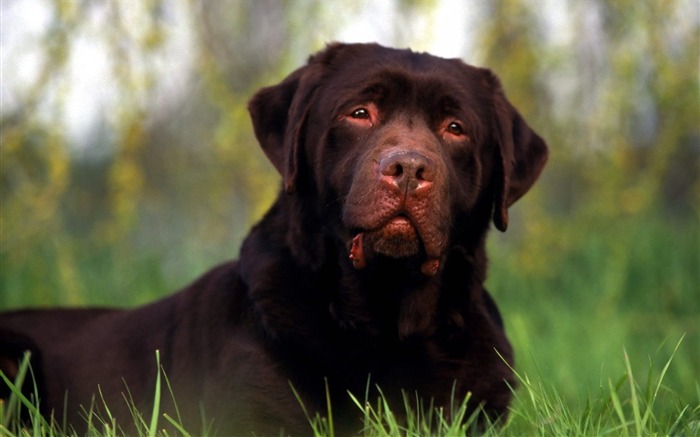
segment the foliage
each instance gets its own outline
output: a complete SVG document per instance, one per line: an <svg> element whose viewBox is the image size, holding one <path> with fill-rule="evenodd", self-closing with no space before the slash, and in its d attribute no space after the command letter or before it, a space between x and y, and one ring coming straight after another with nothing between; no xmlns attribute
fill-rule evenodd
<svg viewBox="0 0 700 437"><path fill-rule="evenodd" d="M34 299L4 282L0 304L12 305L38 300L46 304L84 302L90 294L77 271L82 257L100 253L112 259L109 268L123 273L134 268L122 255L137 253L160 259L169 286L179 285L213 262L232 255L249 225L264 212L277 191L276 176L253 140L245 104L256 88L273 82L303 61L303 57L338 32L324 2L228 2L185 3L180 1L149 0L136 6L130 2L53 2L53 18L27 49L41 52L43 61L29 86L9 88L16 104L2 107L0 163L0 256L3 271L14 272L32 268L33 274L55 285L54 298L44 291ZM693 7L684 2L588 2L554 14L522 0L509 0L473 8L480 24L470 61L489 66L500 75L511 99L551 146L552 155L543 179L525 200L525 235L536 235L535 244L550 237L546 231L575 217L612 222L663 211L696 230L700 189L699 101L695 92L699 39ZM104 112L99 111L93 133L82 139L67 130L66 121L80 47L88 39L105 53L110 92ZM430 1L402 1L395 5L396 28L387 44L424 46L419 36L406 31L424 21L438 4ZM168 62L174 50L192 52L176 67ZM123 293L140 278L114 283ZM314 37L301 30L310 21L319 32ZM31 266L38 253L46 254L41 266ZM360 19L363 6L348 9Z"/></svg>

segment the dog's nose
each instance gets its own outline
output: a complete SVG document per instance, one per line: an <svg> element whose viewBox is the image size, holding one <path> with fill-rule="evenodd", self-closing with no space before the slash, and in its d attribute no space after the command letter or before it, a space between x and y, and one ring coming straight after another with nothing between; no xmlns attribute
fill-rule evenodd
<svg viewBox="0 0 700 437"><path fill-rule="evenodd" d="M435 167L433 161L424 155L420 153L412 151L397 151L380 158L379 167L382 177L385 181L402 189L408 188L409 191L413 191L430 186L434 180L435 174Z"/></svg>

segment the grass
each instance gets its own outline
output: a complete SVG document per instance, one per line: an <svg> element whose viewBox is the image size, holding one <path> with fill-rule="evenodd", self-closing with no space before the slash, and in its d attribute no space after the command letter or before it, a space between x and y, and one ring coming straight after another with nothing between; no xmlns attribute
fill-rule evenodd
<svg viewBox="0 0 700 437"><path fill-rule="evenodd" d="M626 371L616 379L608 379L595 396L589 397L581 407L569 406L551 382L541 375L532 378L526 374L516 373L521 388L515 391L509 419L504 423L488 424L480 432L484 436L537 435L547 436L556 435L583 436L597 435L643 436L660 435L687 436L700 435L700 384L695 383L696 398L692 403L683 402L674 391L664 384L664 379L672 365L677 352L682 349L682 341L678 341L672 354L661 369L648 368L645 380L638 377L627 353L622 353ZM406 422L399 420L382 397L373 402L349 395L364 418L364 429L361 434L368 437L391 437L452 436L469 435L475 428L475 416L467 416L466 399L455 399L449 416L453 420L447 420L443 412L430 406L417 410L412 406L421 404L406 394L405 411ZM15 383L0 374L4 383L12 388L12 395L7 404L0 404L0 436L62 436L73 434L54 420L48 421L41 416L33 399L26 398L17 387L29 374L27 358ZM172 396L166 376L161 371L155 387L155 400L149 418L133 408L133 418L139 436L169 435L164 426L186 436L190 435L180 424L179 420L160 413L160 400L163 395ZM109 406L102 403L103 416L99 415L94 405L85 413L89 425L88 435L109 437L124 435L120 427L109 414ZM311 433L318 437L335 437L332 413L325 417L317 415L312 417L308 415ZM29 424L22 425L17 419L20 405L31 411ZM332 405L328 402L328 411L332 412Z"/></svg>
<svg viewBox="0 0 700 437"><path fill-rule="evenodd" d="M492 262L487 286L497 301L505 318L507 333L514 346L519 383L507 422L485 429L485 435L700 435L700 228L696 220L675 223L652 217L629 217L624 220L570 220L524 217L513 220L514 228L505 234L491 233L489 248ZM0 252L0 308L34 305L76 304L105 305L146 302L181 287L202 272L202 268L225 259L226 247L199 257L177 247L155 248L150 252L130 249L126 240L121 247L99 247L87 240L64 240L58 244L48 240L26 257L20 253ZM462 435L469 426L449 422L427 406L422 411L406 411L409 422L402 425L381 399L369 402L360 394L353 400L364 416L367 436L424 435L431 429L438 435ZM16 420L16 406L30 401L17 395L0 409L0 437L11 435L64 436L61 420L46 423L32 413L29 427L21 429ZM142 435L152 435L169 426L177 430L178 418L166 418L155 409L149 412L133 412ZM119 425L112 421L98 398L95 408L85 413L92 420L94 435L119 435ZM309 418L318 435L335 435L332 416ZM170 270L157 261L166 253L190 256ZM71 263L61 260L57 248L71 252ZM162 379L160 390L168 395L167 377ZM534 228L517 229L517 223L530 223ZM453 410L458 412L463 400L456 398ZM133 253L145 253L140 259Z"/></svg>
<svg viewBox="0 0 700 437"><path fill-rule="evenodd" d="M504 431L514 431L513 434L539 435L612 435L633 436L656 435L698 435L700 431L700 385L695 384L697 396L694 402L684 403L675 392L664 384L664 378L673 361L673 354L666 362L662 369L658 372L650 365L645 381L638 379L626 352L624 352L625 373L616 379L607 379L606 385L600 387L596 395L588 398L583 406L575 410L568 406L556 389L540 376L534 382L526 375L517 375L523 388L521 392L516 392L516 401L512 411L513 417ZM676 346L676 353L682 344L680 340Z"/></svg>

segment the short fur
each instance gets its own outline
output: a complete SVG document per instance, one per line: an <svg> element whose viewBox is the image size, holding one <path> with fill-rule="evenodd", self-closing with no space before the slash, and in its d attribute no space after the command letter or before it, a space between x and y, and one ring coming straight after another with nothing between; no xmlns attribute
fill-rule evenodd
<svg viewBox="0 0 700 437"><path fill-rule="evenodd" d="M362 398L368 388L379 387L398 411L402 408L402 390L449 409L451 396L459 400L471 393L471 408L481 405L492 418L505 417L514 379L507 363L514 361L497 307L484 288L487 266L485 239L491 220L504 232L508 223L508 208L534 184L546 161L547 147L506 99L497 78L490 71L430 55L369 44L331 44L279 84L259 91L249 103L255 133L264 151L283 178L283 190L264 218L253 228L242 247L239 261L218 266L177 294L137 309L73 309L18 311L0 314L0 369L12 378L23 351L30 350L43 413L62 417L64 408L73 427L84 429L78 406L88 407L99 386L112 414L124 425L132 421L122 395L127 385L136 405L149 412L156 378L155 350L160 350L162 366L171 384L185 427L196 433L205 427L221 434L308 434L310 428L290 385L294 387L309 411L325 412L327 384L337 425L343 433L361 430L360 411L349 400L347 390ZM170 396L165 394L162 409L175 417Z"/></svg>

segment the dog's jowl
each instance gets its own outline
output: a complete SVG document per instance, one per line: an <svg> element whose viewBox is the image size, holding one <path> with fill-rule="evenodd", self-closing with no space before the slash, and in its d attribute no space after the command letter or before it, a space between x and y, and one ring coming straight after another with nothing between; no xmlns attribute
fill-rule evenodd
<svg viewBox="0 0 700 437"><path fill-rule="evenodd" d="M401 391L449 410L453 395L457 403L471 392L470 408L481 406L490 419L504 418L511 396L513 356L498 309L483 285L487 271L484 239L491 224L503 232L508 226L508 208L532 187L547 160L547 146L507 100L497 77L490 71L455 60L370 44L331 44L275 86L262 89L250 100L249 108L259 145L282 176L283 186L275 203L244 241L239 260L215 267L187 288L160 301L135 309L73 309L17 311L0 314L0 370L13 379L24 351L29 351L42 413L60 418L65 413L75 430L86 429L80 406L89 409L92 401L104 413L104 402L122 427L134 422L123 394L127 393L144 413L151 411L157 374L156 349L173 391L162 392L161 411L180 418L189 431L242 435L309 434L310 428L299 401L313 414L326 412L326 391L330 397L336 425L345 433L362 430L361 412L347 394L375 399L377 386L398 414L404 407ZM29 377L22 389L34 394ZM3 383L0 394L10 395Z"/></svg>

